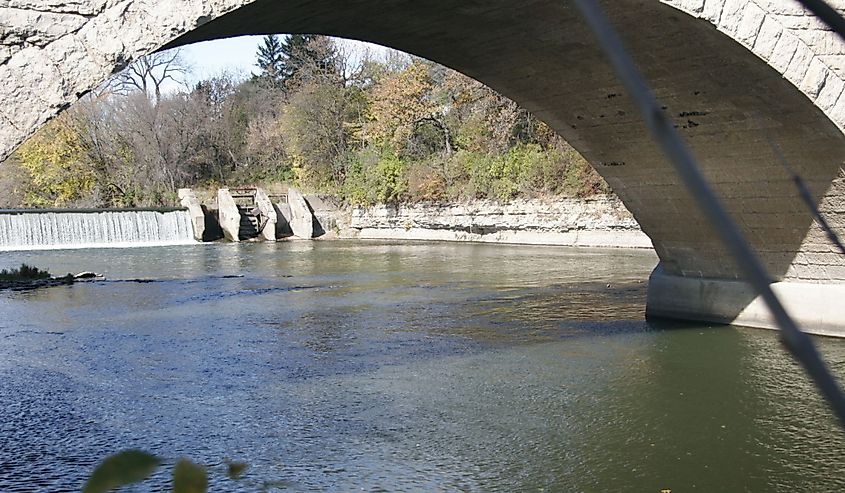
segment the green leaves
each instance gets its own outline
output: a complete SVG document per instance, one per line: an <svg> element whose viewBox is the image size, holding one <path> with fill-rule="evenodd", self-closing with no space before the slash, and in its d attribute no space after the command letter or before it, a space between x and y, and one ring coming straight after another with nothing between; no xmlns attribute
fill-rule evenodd
<svg viewBox="0 0 845 493"><path fill-rule="evenodd" d="M82 493L104 493L120 487L144 480L153 472L160 463L158 458L148 453L138 450L127 450L108 457L98 465L82 489Z"/></svg>
<svg viewBox="0 0 845 493"><path fill-rule="evenodd" d="M197 465L186 459L180 459L175 465L173 473L173 493L204 493L207 491L208 481L205 468Z"/></svg>
<svg viewBox="0 0 845 493"><path fill-rule="evenodd" d="M150 476L161 463L161 459L149 453L139 450L127 450L108 457L97 466L82 489L82 493L105 493L144 480ZM172 493L205 493L208 488L208 476L205 467L196 464L187 459L183 458L176 462L173 469L172 488ZM247 463L227 460L227 476L233 480L238 480L247 468Z"/></svg>

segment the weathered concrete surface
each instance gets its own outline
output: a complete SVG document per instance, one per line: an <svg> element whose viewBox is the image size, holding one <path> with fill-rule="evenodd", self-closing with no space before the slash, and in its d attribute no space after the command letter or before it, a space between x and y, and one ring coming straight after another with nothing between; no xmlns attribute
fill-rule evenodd
<svg viewBox="0 0 845 493"><path fill-rule="evenodd" d="M313 217L308 204L301 192L294 188L289 186L287 195L288 199L288 205L290 209L291 215L288 221L294 235L300 238L309 239L313 237L314 230Z"/></svg>
<svg viewBox="0 0 845 493"><path fill-rule="evenodd" d="M217 198L218 218L220 226L226 239L235 242L240 242L239 236L241 217L235 201L228 189L218 189Z"/></svg>
<svg viewBox="0 0 845 493"><path fill-rule="evenodd" d="M400 239L458 241L600 247L652 248L650 240L641 230L631 215L617 199L598 197L591 199L566 199L551 201L520 200L505 204L489 201L477 201L449 205L425 204L356 208L352 210L349 235L364 239Z"/></svg>
<svg viewBox="0 0 845 493"><path fill-rule="evenodd" d="M273 204L265 191L261 188L257 188L255 194L255 202L266 222L264 224L260 234L266 241L276 241L276 227L278 216Z"/></svg>
<svg viewBox="0 0 845 493"><path fill-rule="evenodd" d="M341 200L334 196L318 194L307 194L305 197L313 216L314 226L314 237L325 238L336 238L341 236L341 232L348 230L351 217L346 206Z"/></svg>
<svg viewBox="0 0 845 493"><path fill-rule="evenodd" d="M187 188L183 188L176 191L180 200L180 204L184 207L188 209L191 219L195 239L199 241L203 241L204 237L206 222L205 214L198 199L192 190Z"/></svg>
<svg viewBox="0 0 845 493"><path fill-rule="evenodd" d="M758 296L750 285L744 282L719 279L692 278L668 275L659 267L650 275L646 316L732 324L771 329L778 328L762 298ZM804 331L814 334L840 337L845 336L845 313L842 309L842 301L845 297L845 284L824 284L782 281L771 284L773 291Z"/></svg>
<svg viewBox="0 0 845 493"><path fill-rule="evenodd" d="M278 220L276 226L276 238L286 238L294 235L290 225L290 221L292 217L290 206L286 203L273 204L277 214Z"/></svg>
<svg viewBox="0 0 845 493"><path fill-rule="evenodd" d="M572 143L604 176L651 239L667 274L692 278L735 279L740 273L696 208L649 135L570 2L539 0L528 3L503 0L428 0L307 0L284 2L269 0L4 0L0 2L0 156L4 156L27 135L106 77L140 55L158 48L235 35L280 32L319 32L381 43L443 63L480 80L527 107ZM802 175L836 229L845 233L845 190L839 177L845 154L845 45L793 0L601 0L638 64L725 203L775 279L828 284L845 282L845 259L832 253L797 197L788 175L775 159L769 141L775 141L792 167ZM834 7L845 12L845 0L834 0Z"/></svg>

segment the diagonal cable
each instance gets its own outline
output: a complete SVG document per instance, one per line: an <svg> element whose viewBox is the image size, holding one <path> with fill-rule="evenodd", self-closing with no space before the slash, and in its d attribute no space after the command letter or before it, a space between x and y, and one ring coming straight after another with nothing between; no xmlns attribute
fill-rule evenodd
<svg viewBox="0 0 845 493"><path fill-rule="evenodd" d="M796 0L800 3L814 14L841 37L845 40L845 18L823 0Z"/></svg>
<svg viewBox="0 0 845 493"><path fill-rule="evenodd" d="M619 37L594 0L573 0L592 31L618 77L628 91L655 140L661 147L692 196L744 273L746 278L763 299L780 329L781 339L785 345L802 365L828 402L843 426L845 426L845 396L818 353L809 336L801 331L786 311L770 287L771 278L717 198L705 180L691 154L667 118L626 51Z"/></svg>
<svg viewBox="0 0 845 493"><path fill-rule="evenodd" d="M789 174L799 193L801 199L810 212L816 222L825 233L829 240L838 250L840 254L845 254L845 247L838 235L833 229L828 222L817 206L804 180L789 164L780 148L771 138L767 137L770 145L775 155L780 163Z"/></svg>

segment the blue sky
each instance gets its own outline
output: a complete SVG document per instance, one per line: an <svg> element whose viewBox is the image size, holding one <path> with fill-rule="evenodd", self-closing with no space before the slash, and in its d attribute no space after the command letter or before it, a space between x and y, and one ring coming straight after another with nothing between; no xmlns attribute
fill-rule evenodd
<svg viewBox="0 0 845 493"><path fill-rule="evenodd" d="M257 47L261 41L261 36L242 36L244 37L230 38L193 44L182 48L182 58L191 65L194 79L199 80L208 78L219 74L225 71L246 72L257 70L254 66Z"/></svg>
<svg viewBox="0 0 845 493"><path fill-rule="evenodd" d="M258 46L261 42L263 36L243 36L192 44L183 48L182 55L183 59L191 65L192 75L190 82L194 82L221 74L226 71L248 74L253 71L257 71L255 64L255 56ZM350 51L353 57L359 56L368 49L373 56L380 57L387 53L388 49L378 45L343 39L335 38L341 48Z"/></svg>

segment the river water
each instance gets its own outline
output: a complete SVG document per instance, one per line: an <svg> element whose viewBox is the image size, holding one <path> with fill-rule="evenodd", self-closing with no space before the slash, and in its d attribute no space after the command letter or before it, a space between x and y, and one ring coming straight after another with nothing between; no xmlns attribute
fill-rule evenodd
<svg viewBox="0 0 845 493"><path fill-rule="evenodd" d="M810 383L780 347L775 332L755 329L643 321L646 279L656 260L651 252L489 245L333 241L3 253L0 268L27 262L57 273L91 270L106 274L107 281L0 295L0 491L77 491L98 460L121 449L140 448L164 457L165 464L152 479L125 491L162 491L175 460L185 456L208 467L212 491L661 491L842 491L845 487L845 437ZM840 378L845 377L845 340L817 338L819 346ZM226 459L246 461L250 467L239 481L225 478Z"/></svg>

